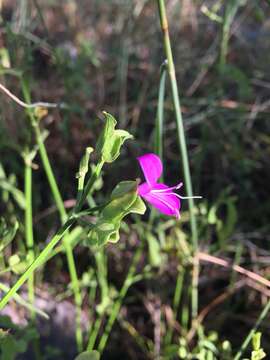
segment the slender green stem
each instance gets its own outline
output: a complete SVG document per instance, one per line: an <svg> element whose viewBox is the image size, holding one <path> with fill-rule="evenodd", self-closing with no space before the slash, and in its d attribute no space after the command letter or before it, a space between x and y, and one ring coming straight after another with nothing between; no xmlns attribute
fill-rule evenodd
<svg viewBox="0 0 270 360"><path fill-rule="evenodd" d="M132 283L136 268L141 256L143 249L141 245L136 251L134 256L126 278L122 287L119 293L118 299L115 301L111 310L109 318L106 324L105 330L103 331L97 350L101 353L103 352L107 342L109 336L115 321L118 315L122 305L123 300L129 288Z"/></svg>
<svg viewBox="0 0 270 360"><path fill-rule="evenodd" d="M41 264L47 260L49 255L53 249L57 244L63 237L63 236L67 234L71 226L75 223L76 219L76 215L77 214L72 215L58 231L48 244L43 250L40 254L28 268L0 301L0 309L1 311L11 298L15 295L18 290L31 275ZM92 174L89 180L81 200L78 204L76 213L80 212L84 202L83 199L86 199L88 194L86 191L90 192L94 183L96 179L99 175L102 167L100 164L104 162L100 162L97 166L99 170Z"/></svg>
<svg viewBox="0 0 270 360"><path fill-rule="evenodd" d="M97 276L101 294L100 306L102 310L97 312L97 318L94 323L93 330L89 334L89 338L87 348L88 351L93 350L97 336L101 326L102 320L105 314L105 311L109 302L109 291L107 279L107 267L105 253L102 247L95 255L95 259L97 267Z"/></svg>
<svg viewBox="0 0 270 360"><path fill-rule="evenodd" d="M230 29L233 21L238 9L241 5L241 1L233 0L228 0L226 3L225 13L224 16L222 30L222 34L220 51L219 68L222 73L226 64L226 59L228 52L228 48L230 33Z"/></svg>
<svg viewBox="0 0 270 360"><path fill-rule="evenodd" d="M79 212L88 195L91 193L91 190L95 182L100 175L102 167L103 167L104 163L103 159L102 161L101 159L97 164L91 176L87 182L85 186L84 193L83 191L82 195L76 205L74 211L75 214Z"/></svg>
<svg viewBox="0 0 270 360"><path fill-rule="evenodd" d="M83 340L81 326L81 309L82 299L75 261L72 248L68 241L68 237L64 236L63 242L66 254L68 267L73 291L76 308L76 339L79 351L82 351L83 345ZM47 153L40 131L38 127L35 128L36 136L40 154L42 161L54 199L60 215L62 224L66 221L67 215L61 195L54 176Z"/></svg>
<svg viewBox="0 0 270 360"><path fill-rule="evenodd" d="M268 301L261 312L261 313L255 324L244 341L240 349L237 353L233 359L234 360L239 360L249 344L261 323L266 317L270 309L270 300L268 300Z"/></svg>
<svg viewBox="0 0 270 360"><path fill-rule="evenodd" d="M67 232L71 226L75 221L75 219L70 219L61 227L48 244L39 255L17 281L10 289L1 300L0 303L0 309L1 311L8 302L16 293L20 287L24 284L39 266L43 264L52 250L63 237Z"/></svg>
<svg viewBox="0 0 270 360"><path fill-rule="evenodd" d="M35 132L37 143L39 148L39 152L44 168L50 187L55 203L59 212L62 224L66 221L67 217L67 215L63 201L52 169L48 156L43 140L40 130L38 126L35 126Z"/></svg>
<svg viewBox="0 0 270 360"><path fill-rule="evenodd" d="M98 314L98 317L94 323L93 330L90 332L89 337L87 348L87 351L91 351L95 348L94 347L96 340L98 334L102 323L103 316L102 315L104 314Z"/></svg>
<svg viewBox="0 0 270 360"><path fill-rule="evenodd" d="M28 253L28 260L30 264L34 261L35 257L34 248L33 223L32 204L32 175L31 160L28 148L24 156L25 163L25 198L26 202L25 213L25 232L26 242ZM28 295L31 306L34 304L34 299L35 295L34 290L34 273L32 273L28 280ZM33 343L35 358L38 360L40 360L40 355L39 342L36 338ZM36 314L33 308L31 311L31 316L32 320L35 320Z"/></svg>
<svg viewBox="0 0 270 360"><path fill-rule="evenodd" d="M188 201L190 216L190 223L192 236L193 248L194 253L196 254L198 246L198 238L196 218L193 210L194 206L194 202L192 198L193 194L187 149L182 116L175 71L175 69L170 39L165 5L164 0L157 0L158 4L160 21L163 34L163 39L164 47L168 63L168 71L171 85L172 95L176 119L178 139L183 163L184 176L187 192L188 197L190 197ZM192 298L192 315L194 319L197 315L198 311L198 287L193 285ZM198 275L198 269L194 272ZM196 262L196 266L198 266L198 262ZM197 281L193 283L196 285Z"/></svg>
<svg viewBox="0 0 270 360"><path fill-rule="evenodd" d="M25 185L24 183L25 191L25 198L26 202L25 211L25 232L26 244L28 252L28 257L29 263L33 262L35 257L34 250L34 243L32 215L32 174L31 161L27 153L25 156ZM34 274L31 274L28 280L28 295L29 301L32 305L34 302ZM31 315L34 319L35 314L32 310Z"/></svg>
<svg viewBox="0 0 270 360"><path fill-rule="evenodd" d="M177 129L179 144L182 157L184 171L184 175L187 189L187 196L192 197L193 195L192 186L189 165L186 142L183 124L181 109L176 78L175 73L175 69L170 40L169 33L168 24L165 7L164 0L158 0L160 20L163 33L163 38L165 51L168 63L168 71L171 85L173 101L175 112L176 117ZM196 221L193 211L194 204L193 199L188 200L189 205L190 213L192 236L193 243L196 250L197 246L198 239Z"/></svg>
<svg viewBox="0 0 270 360"><path fill-rule="evenodd" d="M31 312L35 312L37 314L41 316L47 320L49 320L49 316L43 311L37 308L23 299L22 297L17 294L14 294L14 301L15 301L19 304L27 309ZM0 283L0 290L5 291L3 292L7 292L11 289L9 287L2 283Z"/></svg>
<svg viewBox="0 0 270 360"><path fill-rule="evenodd" d="M177 319L177 315L179 308L181 297L182 292L183 288L184 273L184 268L180 267L182 268L179 268L177 277L174 295L173 302L173 311L175 321ZM173 334L173 327L169 328L169 329L165 338L165 343L168 345L170 345L172 340Z"/></svg>
<svg viewBox="0 0 270 360"><path fill-rule="evenodd" d="M36 119L33 113L32 109L27 109L32 125L34 129L37 143L38 144L39 152L45 171L50 187L52 193L57 207L60 215L62 225L65 223L68 217L66 211L63 200L60 193L48 156L38 124L38 119ZM81 326L81 309L82 299L79 282L76 269L75 261L72 248L64 237L63 242L65 249L67 260L68 267L75 301L76 309L76 338L78 349L80 352L83 346L83 342ZM24 95L25 99L29 104L30 100L30 93L26 82L22 80L22 88Z"/></svg>
<svg viewBox="0 0 270 360"><path fill-rule="evenodd" d="M60 215L62 224L66 221L67 217L66 211L64 205L57 183L50 163L40 130L38 123L39 120L34 115L33 109L26 109L27 113L28 114L35 132L35 135L39 150L40 155L49 184L58 210ZM30 93L27 82L22 79L21 81L23 94L26 102L29 103L31 102Z"/></svg>
<svg viewBox="0 0 270 360"><path fill-rule="evenodd" d="M103 304L107 303L109 296L109 289L107 279L108 279L107 268L107 264L104 249L102 248L97 251L95 255L95 259L97 267L97 275L100 288L101 292L101 304Z"/></svg>
<svg viewBox="0 0 270 360"><path fill-rule="evenodd" d="M177 315L177 312L179 308L182 291L183 287L184 273L184 268L180 268L178 272L177 280L175 290L173 302L173 306L174 314Z"/></svg>
<svg viewBox="0 0 270 360"><path fill-rule="evenodd" d="M163 157L163 135L164 113L164 100L165 96L166 78L167 71L166 67L166 63L163 63L161 67L160 82L159 86L158 103L155 130L156 131L155 136L155 151L159 156L162 161Z"/></svg>

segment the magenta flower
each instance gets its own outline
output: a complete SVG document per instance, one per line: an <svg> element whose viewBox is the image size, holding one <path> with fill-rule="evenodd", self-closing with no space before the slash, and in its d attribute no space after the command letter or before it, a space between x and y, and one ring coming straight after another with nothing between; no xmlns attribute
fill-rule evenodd
<svg viewBox="0 0 270 360"><path fill-rule="evenodd" d="M162 183L157 183L163 171L162 163L159 157L153 153L149 153L141 156L137 158L137 159L144 174L146 182L145 182L138 186L138 194L162 213L169 216L175 216L176 218L180 218L181 199L185 199L188 197L183 197L173 191L181 188L183 184L182 182L175 186L169 187ZM202 198L200 197L193 197L196 198Z"/></svg>

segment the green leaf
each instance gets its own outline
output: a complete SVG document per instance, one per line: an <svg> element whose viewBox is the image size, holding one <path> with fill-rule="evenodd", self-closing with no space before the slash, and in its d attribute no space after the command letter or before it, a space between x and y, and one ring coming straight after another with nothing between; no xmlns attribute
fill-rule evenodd
<svg viewBox="0 0 270 360"><path fill-rule="evenodd" d="M23 192L18 189L8 181L4 179L0 179L0 188L7 191L12 195L14 199L20 207L20 208L25 209L25 198Z"/></svg>
<svg viewBox="0 0 270 360"><path fill-rule="evenodd" d="M118 184L112 192L111 195L110 202L104 208L101 213L98 221L90 231L88 235L89 241L91 245L98 245L100 246L110 242L116 243L120 239L119 231L122 219L127 215L131 213L144 214L146 209L145 205L141 199L137 194L137 181L123 181Z"/></svg>
<svg viewBox="0 0 270 360"><path fill-rule="evenodd" d="M85 149L85 153L82 158L80 162L79 169L79 171L76 175L77 178L85 177L89 169L89 162L90 154L95 150L92 147L88 147Z"/></svg>
<svg viewBox="0 0 270 360"><path fill-rule="evenodd" d="M105 125L103 130L97 142L96 148L97 154L98 152L100 158L105 162L110 163L117 159L120 154L121 147L126 140L134 137L125 130L114 130L117 123L114 117L110 114L106 112L103 112L105 119Z"/></svg>
<svg viewBox="0 0 270 360"><path fill-rule="evenodd" d="M228 189L222 193L220 197L217 201L216 204L211 207L208 214L208 224L215 225L218 237L219 243L221 246L225 246L225 241L230 237L234 230L237 222L237 212L235 203L236 199L234 196L230 196L229 193L230 189ZM220 209L226 209L225 214L219 215Z"/></svg>
<svg viewBox="0 0 270 360"><path fill-rule="evenodd" d="M38 333L34 328L28 327L21 329L12 323L9 319L5 317L0 317L1 325L6 328L14 330L12 333L3 329L0 329L0 346L1 352L0 359L7 360L15 360L18 354L23 353L26 351L28 344L32 342L33 340L38 338Z"/></svg>
<svg viewBox="0 0 270 360"><path fill-rule="evenodd" d="M161 247L159 242L158 239L151 233L149 231L146 235L147 243L148 241L149 255L149 261L151 265L155 267L159 267L161 265L162 261Z"/></svg>
<svg viewBox="0 0 270 360"><path fill-rule="evenodd" d="M143 215L145 213L146 209L146 207L143 201L142 200L138 195L137 197L130 208L129 207L129 212L135 213L141 215Z"/></svg>
<svg viewBox="0 0 270 360"><path fill-rule="evenodd" d="M266 357L266 353L264 351L261 347L261 337L262 333L260 332L256 332L258 333L255 333L252 339L253 350L251 354L251 360L260 360Z"/></svg>
<svg viewBox="0 0 270 360"><path fill-rule="evenodd" d="M255 350L255 351L260 349L261 345L261 334L262 336L261 332L256 332L258 333L255 333L252 339L253 350Z"/></svg>
<svg viewBox="0 0 270 360"><path fill-rule="evenodd" d="M102 217L110 221L123 218L129 210L130 208L137 198L137 183L134 181L125 181L118 184L117 186L113 191L111 196L111 200L107 206L103 209L102 213Z"/></svg>
<svg viewBox="0 0 270 360"><path fill-rule="evenodd" d="M29 262L27 259L27 258L22 260L18 254L15 254L10 257L9 256L8 262L9 266L14 273L17 274L22 274L27 268L29 264Z"/></svg>
<svg viewBox="0 0 270 360"><path fill-rule="evenodd" d="M111 194L111 199L115 199L121 197L126 194L130 192L133 192L137 190L137 182L133 181L122 181L114 188Z"/></svg>
<svg viewBox="0 0 270 360"><path fill-rule="evenodd" d="M111 240L112 239L116 243L119 239L119 230L120 224L118 223L116 224L104 222L105 221L101 220L95 225L93 229L91 229L88 235L88 237L90 245L96 245L101 246L105 244Z"/></svg>
<svg viewBox="0 0 270 360"><path fill-rule="evenodd" d="M251 360L260 360L266 357L266 354L263 349L258 349L260 350L252 351L252 355Z"/></svg>
<svg viewBox="0 0 270 360"><path fill-rule="evenodd" d="M98 360L100 359L100 355L97 351L93 350L95 351L86 351L78 355L74 360Z"/></svg>
<svg viewBox="0 0 270 360"><path fill-rule="evenodd" d="M12 226L8 227L4 219L2 218L0 218L0 254L4 249L14 238L18 229L19 225L17 221L15 221L15 222Z"/></svg>
<svg viewBox="0 0 270 360"><path fill-rule="evenodd" d="M81 191L83 190L84 185L85 177L89 169L89 164L90 154L95 150L91 147L87 147L85 150L85 153L82 158L80 162L79 169L78 173L76 174L76 178L78 178L78 190Z"/></svg>

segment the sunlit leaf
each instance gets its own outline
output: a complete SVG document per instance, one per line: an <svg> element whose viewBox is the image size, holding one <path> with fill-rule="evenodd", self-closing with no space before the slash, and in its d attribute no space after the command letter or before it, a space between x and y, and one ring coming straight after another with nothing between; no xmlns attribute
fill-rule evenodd
<svg viewBox="0 0 270 360"><path fill-rule="evenodd" d="M9 330L10 331L3 330L5 329L0 329L0 346L1 352L0 359L7 360L15 360L18 354L27 352L26 351L29 343L33 342L33 340L38 338L37 330L31 327L26 327L22 329L12 323L9 318L5 316L1 316L0 319L1 326Z"/></svg>
<svg viewBox="0 0 270 360"><path fill-rule="evenodd" d="M112 192L111 197L111 201L105 206L100 215L99 219L93 228L89 231L89 242L92 244L98 245L100 246L109 242L116 242L120 239L119 231L122 219L127 215L131 213L143 214L145 212L146 208L144 203L137 194L137 182L133 181L125 181L118 184Z"/></svg>
<svg viewBox="0 0 270 360"><path fill-rule="evenodd" d="M7 191L12 195L14 199L20 207L20 208L25 209L25 198L23 192L18 189L8 181L4 179L0 179L0 188Z"/></svg>
<svg viewBox="0 0 270 360"><path fill-rule="evenodd" d="M162 261L161 247L159 242L158 240L152 233L148 232L146 235L147 243L148 241L149 255L149 261L151 265L157 267L161 265Z"/></svg>
<svg viewBox="0 0 270 360"><path fill-rule="evenodd" d="M17 254L15 254L10 257L9 256L8 262L9 266L14 273L17 274L21 274L26 270L29 265L29 261L27 258L27 256L25 259L19 258L21 257Z"/></svg>
<svg viewBox="0 0 270 360"><path fill-rule="evenodd" d="M98 360L100 359L100 355L97 351L93 350L95 351L86 351L78 355L74 360Z"/></svg>
<svg viewBox="0 0 270 360"><path fill-rule="evenodd" d="M125 130L114 130L117 123L114 117L108 113L104 112L105 120L105 125L103 130L97 142L96 150L100 158L105 162L112 163L120 154L121 147L126 140L134 137Z"/></svg>
<svg viewBox="0 0 270 360"><path fill-rule="evenodd" d="M14 238L18 229L19 225L17 221L11 226L8 226L3 218L1 218L0 221L0 252L3 251L3 250Z"/></svg>

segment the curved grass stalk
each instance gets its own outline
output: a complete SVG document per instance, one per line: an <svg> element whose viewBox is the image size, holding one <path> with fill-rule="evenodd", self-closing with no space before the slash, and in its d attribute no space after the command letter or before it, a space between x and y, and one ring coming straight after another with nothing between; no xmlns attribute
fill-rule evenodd
<svg viewBox="0 0 270 360"><path fill-rule="evenodd" d="M167 59L167 65L170 81L173 101L176 119L177 130L179 146L181 154L183 166L185 183L187 191L189 211L190 213L190 223L192 236L193 250L195 255L198 248L198 236L196 218L193 210L194 206L192 185L187 150L186 142L183 123L180 103L178 89L175 72L175 68L171 46L166 10L164 0L157 0L159 11L160 22L163 35L163 39L164 47ZM193 318L196 318L198 311L198 278L197 278L199 262L194 261L194 267L196 267L193 272L194 276L192 276L192 314Z"/></svg>
<svg viewBox="0 0 270 360"><path fill-rule="evenodd" d="M25 191L25 200L26 204L25 209L25 233L26 243L28 254L28 259L31 264L34 260L35 256L34 249L33 223L32 210L32 174L31 161L29 158L29 153L25 154L25 185L24 183ZM31 274L28 280L28 295L29 301L33 306L34 302L34 274ZM32 310L31 315L33 319L35 316L35 314Z"/></svg>
<svg viewBox="0 0 270 360"><path fill-rule="evenodd" d="M222 73L223 72L226 64L226 58L228 53L228 49L230 33L231 26L238 9L241 5L241 1L229 0L226 3L225 14L224 14L222 30L221 44L220 48L219 69Z"/></svg>
<svg viewBox="0 0 270 360"><path fill-rule="evenodd" d="M165 92L166 84L167 66L167 62L164 62L161 67L160 72L161 70L159 87L158 102L156 119L155 128L155 152L157 153L163 163L163 140L164 116L164 104ZM163 180L162 178L161 181Z"/></svg>

